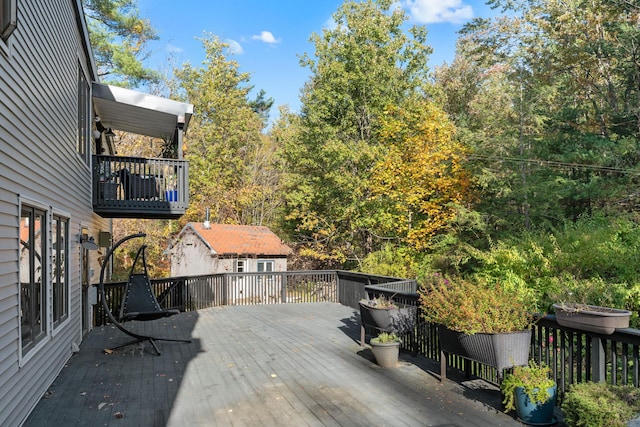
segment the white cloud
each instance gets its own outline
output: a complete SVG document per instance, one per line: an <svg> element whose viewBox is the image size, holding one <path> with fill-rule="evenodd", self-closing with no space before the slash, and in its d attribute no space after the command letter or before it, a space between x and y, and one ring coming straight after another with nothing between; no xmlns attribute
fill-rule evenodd
<svg viewBox="0 0 640 427"><path fill-rule="evenodd" d="M270 44L274 44L279 43L280 40L276 39L271 32L267 31L263 31L258 35L253 35L252 38L254 40L259 40L265 43Z"/></svg>
<svg viewBox="0 0 640 427"><path fill-rule="evenodd" d="M165 46L166 51L172 53L183 53L184 51L184 49L170 43Z"/></svg>
<svg viewBox="0 0 640 427"><path fill-rule="evenodd" d="M323 25L323 29L330 30L334 30L337 28L337 24L333 18L332 16L331 18L327 19Z"/></svg>
<svg viewBox="0 0 640 427"><path fill-rule="evenodd" d="M229 45L229 49L233 54L237 54L238 55L243 54L243 49L239 42L236 41L232 39L228 39L224 41Z"/></svg>
<svg viewBox="0 0 640 427"><path fill-rule="evenodd" d="M463 0L402 0L403 6L407 9L414 20L421 23L437 23L442 22L463 23L473 18L473 10L471 6L464 3Z"/></svg>

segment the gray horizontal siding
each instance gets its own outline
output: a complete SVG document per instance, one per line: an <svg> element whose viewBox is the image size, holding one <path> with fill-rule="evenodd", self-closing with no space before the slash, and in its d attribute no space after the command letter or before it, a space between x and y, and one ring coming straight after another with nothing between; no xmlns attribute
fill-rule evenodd
<svg viewBox="0 0 640 427"><path fill-rule="evenodd" d="M100 230L109 231L112 223L93 214L92 208L90 168L76 154L77 102L77 61L87 64L75 15L75 0L18 0L18 27L11 37L8 57L0 49L0 385L0 425L19 425L46 391L71 355L71 343L79 343L81 335L80 249L76 239L81 224L87 225L95 237ZM19 368L18 257L18 199L25 197L70 215L70 252L71 306L69 320L49 336L43 347L31 352L23 366ZM94 270L99 271L96 262L97 252L92 252Z"/></svg>

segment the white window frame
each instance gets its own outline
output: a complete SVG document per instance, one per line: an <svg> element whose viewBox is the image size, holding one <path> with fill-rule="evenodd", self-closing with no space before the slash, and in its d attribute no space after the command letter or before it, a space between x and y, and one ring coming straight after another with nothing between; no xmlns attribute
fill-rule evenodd
<svg viewBox="0 0 640 427"><path fill-rule="evenodd" d="M275 260L271 259L259 259L257 260L256 271L259 272L264 272L266 273L275 271ZM264 267L269 265L271 269L265 269ZM262 265L264 270L260 270L260 269Z"/></svg>
<svg viewBox="0 0 640 427"><path fill-rule="evenodd" d="M271 259L256 259L256 272L261 273L270 273L274 272L275 268L275 260ZM259 284L263 279L267 282L273 282L275 276L271 275L261 275L257 277ZM262 266L262 271L261 269Z"/></svg>

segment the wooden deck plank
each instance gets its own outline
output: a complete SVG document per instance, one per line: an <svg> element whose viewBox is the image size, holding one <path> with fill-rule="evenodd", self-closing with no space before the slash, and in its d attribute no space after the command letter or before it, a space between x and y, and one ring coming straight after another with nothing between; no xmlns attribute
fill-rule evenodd
<svg viewBox="0 0 640 427"><path fill-rule="evenodd" d="M382 369L375 364L369 349L360 347L358 313L349 307L328 303L220 307L185 313L166 319L134 325L140 331L170 338L192 338L191 344L157 341L163 355L157 356L147 343L144 349L132 345L105 355L103 349L127 342L128 337L112 326L97 328L90 333L51 388L49 396L39 403L24 426L60 425L149 426L373 426L520 426L513 417L500 412L499 392L487 384L480 389L466 386L462 379L450 374L451 381L440 384L436 362L402 353L398 369Z"/></svg>

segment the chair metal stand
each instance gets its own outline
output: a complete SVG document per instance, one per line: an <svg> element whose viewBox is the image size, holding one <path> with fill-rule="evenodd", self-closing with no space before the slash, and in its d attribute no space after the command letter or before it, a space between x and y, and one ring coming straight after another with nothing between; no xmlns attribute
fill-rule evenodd
<svg viewBox="0 0 640 427"><path fill-rule="evenodd" d="M118 319L113 314L106 300L104 281L105 270L116 249L125 242L134 238L146 238L146 233L138 233L126 237L117 242L107 253L103 262L100 274L99 291L103 307L110 321L121 331L135 340L112 348L113 350L148 340L158 355L162 355L155 341L166 341L188 343L192 340L157 337L135 333L124 326L121 321L137 320L147 321L178 314L180 310L166 310L161 308L152 290L148 276L144 252L146 245L141 246L132 265L120 308ZM140 255L142 257L143 273L133 273Z"/></svg>

